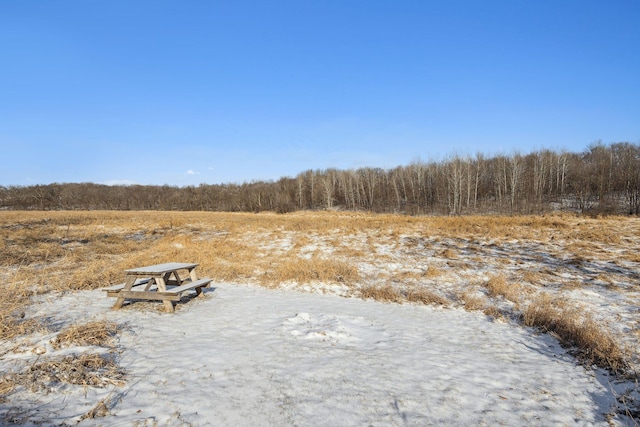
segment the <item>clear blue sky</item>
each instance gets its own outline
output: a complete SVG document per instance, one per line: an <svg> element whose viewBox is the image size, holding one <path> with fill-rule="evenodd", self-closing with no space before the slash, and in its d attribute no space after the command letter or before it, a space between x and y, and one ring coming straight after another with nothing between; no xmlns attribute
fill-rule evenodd
<svg viewBox="0 0 640 427"><path fill-rule="evenodd" d="M125 0L0 0L0 145L2 149L1 186L75 182L189 185L275 179L311 169L374 167L387 168L454 155L526 152L542 149L581 151L594 142L640 142L640 0L420 1L335 0L201 1Z"/></svg>

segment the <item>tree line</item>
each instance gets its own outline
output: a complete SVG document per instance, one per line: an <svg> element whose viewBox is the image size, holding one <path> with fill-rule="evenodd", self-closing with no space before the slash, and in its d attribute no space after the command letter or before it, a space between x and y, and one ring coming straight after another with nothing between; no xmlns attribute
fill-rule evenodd
<svg viewBox="0 0 640 427"><path fill-rule="evenodd" d="M44 185L0 187L0 208L16 210L191 210L245 212L273 211L283 213L301 210L337 209L411 214L445 214L454 215L491 213L512 214L540 213L561 210L591 213L640 215L640 144L621 142L607 145L595 143L582 152L542 150L527 154L452 156L440 161L423 162L418 161L391 169L375 168L308 170L293 177L284 177L276 181L257 181L239 184L204 184L186 187L137 185L111 186L92 183L56 183Z"/></svg>

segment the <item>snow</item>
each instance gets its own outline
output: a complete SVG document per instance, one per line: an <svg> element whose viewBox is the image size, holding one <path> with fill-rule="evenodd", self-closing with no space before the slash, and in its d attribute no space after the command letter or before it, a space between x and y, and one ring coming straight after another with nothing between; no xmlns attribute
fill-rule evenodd
<svg viewBox="0 0 640 427"><path fill-rule="evenodd" d="M64 385L47 393L14 392L10 403L0 403L0 420L18 419L27 424L130 426L183 425L205 426L272 425L334 426L338 425L409 426L446 425L609 425L607 415L617 405L610 378L604 371L584 369L550 337L507 323L494 323L480 313L407 304L400 305L283 289L268 289L256 286L218 283L202 297L180 304L174 314L160 312L161 303L134 303L116 311L109 309L113 301L97 290L43 295L28 315L45 316L60 327L100 319L127 325L119 335L119 363L127 372L127 385L100 389ZM33 337L18 350L6 353L0 360L0 371L19 370L39 359L73 351L91 351L86 347L56 351L48 344L53 334ZM107 403L109 414L103 418L81 419L101 399ZM629 420L619 417L611 421L622 426Z"/></svg>

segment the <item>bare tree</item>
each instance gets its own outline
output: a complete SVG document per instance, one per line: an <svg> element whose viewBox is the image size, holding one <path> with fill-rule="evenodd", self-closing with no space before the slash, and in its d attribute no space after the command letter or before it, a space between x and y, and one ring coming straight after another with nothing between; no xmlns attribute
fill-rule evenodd
<svg viewBox="0 0 640 427"><path fill-rule="evenodd" d="M322 179L323 189L324 189L325 205L326 209L332 209L334 201L334 194L336 189L337 181L337 171L334 169L329 169L324 172Z"/></svg>

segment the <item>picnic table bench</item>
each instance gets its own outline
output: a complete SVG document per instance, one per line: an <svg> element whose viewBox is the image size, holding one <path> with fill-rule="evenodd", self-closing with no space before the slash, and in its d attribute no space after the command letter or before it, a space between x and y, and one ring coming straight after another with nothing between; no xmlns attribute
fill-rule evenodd
<svg viewBox="0 0 640 427"><path fill-rule="evenodd" d="M125 283L102 288L107 292L107 296L118 298L112 309L120 309L127 299L134 300L162 300L166 312L174 312L174 302L180 300L183 293L190 291L195 291L197 295L201 297L203 288L208 288L212 280L208 278L198 279L196 272L197 264L171 262L125 270Z"/></svg>

